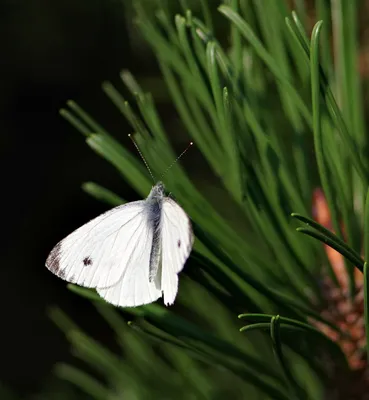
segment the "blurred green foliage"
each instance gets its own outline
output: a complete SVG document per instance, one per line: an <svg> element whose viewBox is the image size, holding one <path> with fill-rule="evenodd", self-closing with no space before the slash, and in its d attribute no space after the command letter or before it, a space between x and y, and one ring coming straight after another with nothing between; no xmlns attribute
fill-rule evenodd
<svg viewBox="0 0 369 400"><path fill-rule="evenodd" d="M329 2L316 0L317 20L324 19L324 24L315 26L310 44L304 25L308 19L303 1L296 1L297 14L292 14L284 0L227 0L218 9L212 1L180 1L176 9L170 1L137 1L133 8L138 29L156 57L166 88L180 121L176 127L168 131L151 94L146 92L128 71L122 71L123 92L110 82L103 83L103 91L131 125L135 139L155 175L159 176L176 157L171 144L177 135L189 135L211 171L206 179L191 178L180 163L174 165L164 179L167 188L191 217L197 237L192 256L180 278L179 294L175 307L167 308L158 303L132 309L119 310L105 303L92 291L70 286L70 290L90 299L115 333L119 351L113 352L84 332L59 309L53 309L50 315L70 339L73 354L85 363L87 372L70 365L56 365L56 374L75 385L91 399L201 399L242 398L259 399L318 399L324 397L338 371L349 376L347 361L338 346L308 324L308 317L329 324L319 313L326 305L320 284L323 265L330 267L320 243L295 233L299 223L289 215L294 212L310 217L312 192L318 186L324 187L337 236L331 240L342 244L343 234L340 221L344 221L348 253L360 257L364 229L363 214L368 177L360 79L355 69L357 52L355 30L356 22L357 2L341 2L331 23ZM113 165L126 181L144 198L149 192L152 184L143 163L78 105L71 100L61 114L85 136L89 147ZM125 200L90 181L83 188L98 199L115 206ZM255 327L241 333L237 315L244 312ZM334 66L330 54L330 26L337 40ZM218 37L214 19L221 20L223 37ZM353 268L348 260L347 273L353 283Z"/></svg>

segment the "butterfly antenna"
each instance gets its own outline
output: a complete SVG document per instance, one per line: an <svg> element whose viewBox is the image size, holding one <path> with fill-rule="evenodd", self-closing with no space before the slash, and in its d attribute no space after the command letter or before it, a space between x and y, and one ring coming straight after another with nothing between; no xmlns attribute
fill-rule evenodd
<svg viewBox="0 0 369 400"><path fill-rule="evenodd" d="M137 150L145 165L150 174L152 179L155 184L156 182L156 181L148 164L142 153L139 148L137 144L133 138L131 134L128 134L129 137L133 143Z"/></svg>
<svg viewBox="0 0 369 400"><path fill-rule="evenodd" d="M193 142L190 142L186 149L171 163L165 171L161 174L160 179L172 168L174 164L176 164L180 158L184 155L193 144Z"/></svg>

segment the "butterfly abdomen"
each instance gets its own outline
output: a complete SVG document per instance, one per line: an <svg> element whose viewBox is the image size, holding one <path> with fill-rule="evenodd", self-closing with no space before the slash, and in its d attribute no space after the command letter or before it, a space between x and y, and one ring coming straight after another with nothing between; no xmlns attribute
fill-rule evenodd
<svg viewBox="0 0 369 400"><path fill-rule="evenodd" d="M157 274L160 262L161 254L161 248L162 214L163 198L161 197L154 198L148 199L148 223L151 227L153 234L152 246L150 254L149 277L149 281L152 282L155 278Z"/></svg>

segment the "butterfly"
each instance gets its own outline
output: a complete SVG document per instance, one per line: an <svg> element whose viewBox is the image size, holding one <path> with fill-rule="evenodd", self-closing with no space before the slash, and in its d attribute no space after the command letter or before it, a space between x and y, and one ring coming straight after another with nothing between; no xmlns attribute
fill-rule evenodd
<svg viewBox="0 0 369 400"><path fill-rule="evenodd" d="M46 267L57 276L71 283L90 288L95 288L98 294L109 303L117 306L132 307L150 303L163 296L165 306L173 304L178 290L178 276L191 252L194 240L190 219L182 208L170 197L165 196L165 188L162 182L158 182L151 190L147 198L143 200L130 202L111 209L77 229L55 246L47 258Z"/></svg>

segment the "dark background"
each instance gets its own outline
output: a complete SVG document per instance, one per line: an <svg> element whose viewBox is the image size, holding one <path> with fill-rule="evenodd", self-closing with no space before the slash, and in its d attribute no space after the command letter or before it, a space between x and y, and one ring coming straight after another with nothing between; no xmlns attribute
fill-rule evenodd
<svg viewBox="0 0 369 400"><path fill-rule="evenodd" d="M107 207L85 194L80 187L84 181L94 180L129 200L135 196L112 167L89 149L82 136L60 117L58 112L68 99L74 99L125 142L130 129L100 89L102 80L117 79L121 68L127 68L139 76L154 66L151 55L145 53L145 63L133 50L122 5L119 1L79 0L50 1L44 0L2 0L0 4L0 39L1 47L0 70L0 102L1 230L0 260L2 287L0 294L1 316L0 381L21 393L28 394L39 390L52 374L52 366L58 361L71 361L67 342L63 335L47 316L47 307L56 303L98 340L111 336L87 302L66 290L65 283L54 276L44 267L45 260L52 247L62 238L83 223L104 211Z"/></svg>

